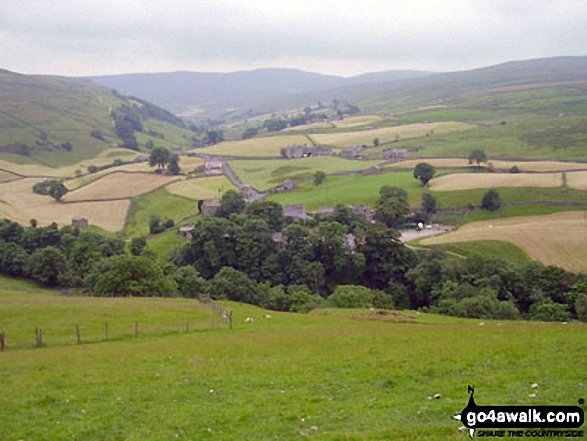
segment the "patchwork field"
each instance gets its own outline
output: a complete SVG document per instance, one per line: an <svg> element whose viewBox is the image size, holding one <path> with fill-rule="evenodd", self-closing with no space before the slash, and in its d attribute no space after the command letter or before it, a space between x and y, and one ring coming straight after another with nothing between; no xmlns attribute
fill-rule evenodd
<svg viewBox="0 0 587 441"><path fill-rule="evenodd" d="M432 179L429 183L430 189L436 191L449 191L485 188L514 187L562 187L562 173L549 173L531 174L519 173L515 174L509 173L461 173L446 175ZM566 174L568 176L574 173L587 173L587 172L574 172Z"/></svg>
<svg viewBox="0 0 587 441"><path fill-rule="evenodd" d="M439 134L473 129L475 126L463 123L455 122L441 122L439 123L409 124L400 126L380 128L369 130L310 135L314 142L321 145L327 145L337 147L347 147L359 145L372 145L374 139L378 138L381 144L398 140L402 140L408 138L417 138L424 137L429 133Z"/></svg>
<svg viewBox="0 0 587 441"><path fill-rule="evenodd" d="M366 169L378 165L381 161L363 161L349 160L337 157L320 156L298 159L266 160L251 161L239 160L230 161L230 165L241 180L257 189L262 191L281 184L286 179L310 179L318 171L322 171L328 174L333 173Z"/></svg>
<svg viewBox="0 0 587 441"><path fill-rule="evenodd" d="M224 191L237 188L224 176L213 176L209 177L184 180L167 185L165 188L169 193L195 200L203 200L219 198Z"/></svg>
<svg viewBox="0 0 587 441"><path fill-rule="evenodd" d="M511 242L525 250L532 258L551 265L556 265L575 272L587 272L587 211L574 211L541 216L527 216L487 221L476 222L464 225L456 231L440 236L421 240L421 245L432 245L483 240L499 240Z"/></svg>
<svg viewBox="0 0 587 441"><path fill-rule="evenodd" d="M235 141L226 141L213 146L195 149L191 151L199 154L220 155L224 156L247 157L281 157L280 149L293 144L310 145L310 141L304 135L288 135L286 136L279 136L255 138L251 139Z"/></svg>
<svg viewBox="0 0 587 441"><path fill-rule="evenodd" d="M73 202L103 200L132 198L149 192L155 189L180 179L176 176L159 175L154 173L135 173L113 172L87 185L66 194L62 199L63 202Z"/></svg>
<svg viewBox="0 0 587 441"><path fill-rule="evenodd" d="M12 289L0 291L0 321L6 331L8 350L0 355L0 375L4 384L0 400L0 413L11 416L2 420L2 435L7 439L93 439L137 441L147 439L299 439L430 440L465 439L452 415L467 406L467 385L475 384L477 402L505 405L556 404L574 405L586 393L583 369L568 369L586 365L585 324L501 322L486 321L486 327L477 321L395 311L383 313L355 310L318 310L308 315L271 312L272 319L263 318L267 312L247 305L232 304L235 329L209 329L210 317L196 302L174 299L109 299L70 297ZM172 331L164 336L132 336L134 321L153 330L163 323L183 325L188 318L202 325L194 331ZM121 329L130 334L120 340L88 344L67 344L75 342L75 324L89 341L99 341L103 335L105 320L110 322L115 338ZM47 348L22 349L34 338L34 326L42 326ZM255 319L253 324L244 323L246 316ZM539 389L531 389L530 384L539 383Z"/></svg>
<svg viewBox="0 0 587 441"><path fill-rule="evenodd" d="M579 170L583 170L587 169L587 163L554 161L507 161L490 159L487 163L482 163L483 167L491 163L495 169L504 169L508 170L516 165L522 172L557 172ZM393 168L415 168L417 164L424 162L439 168L466 167L471 167L467 158L423 158L421 159L416 159L399 162L387 165L386 167Z"/></svg>
<svg viewBox="0 0 587 441"><path fill-rule="evenodd" d="M120 231L124 225L127 211L130 205L129 200L92 202L83 202L67 204L59 203L49 196L36 195L32 191L32 186L40 179L27 178L16 181L0 184L0 215L27 226L31 219L36 219L41 226L48 225L55 221L59 226L70 225L72 217L79 216L87 216L91 224L109 231Z"/></svg>

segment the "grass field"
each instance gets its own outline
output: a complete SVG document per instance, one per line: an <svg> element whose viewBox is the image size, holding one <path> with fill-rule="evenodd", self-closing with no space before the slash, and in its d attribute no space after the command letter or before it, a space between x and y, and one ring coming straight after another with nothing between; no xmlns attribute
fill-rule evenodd
<svg viewBox="0 0 587 441"><path fill-rule="evenodd" d="M28 225L31 219L36 219L41 226L48 225L55 221L59 226L70 225L72 217L79 216L84 216L88 218L90 223L108 231L121 231L131 202L127 200L92 202L83 202L66 204L57 202L49 196L43 196L32 193L33 184L40 179L26 178L20 180L0 184L0 216L11 219L24 225Z"/></svg>
<svg viewBox="0 0 587 441"><path fill-rule="evenodd" d="M95 201L113 199L123 199L135 197L141 195L168 184L181 178L174 176L159 175L154 173L134 173L114 172L104 176L97 180L87 185L66 194L62 199L63 202Z"/></svg>
<svg viewBox="0 0 587 441"><path fill-rule="evenodd" d="M574 272L587 272L587 211L573 211L541 216L526 216L488 221L480 221L464 225L456 231L440 236L421 240L421 245L432 245L483 240L498 240L511 242L525 250L531 258L542 261L547 264L559 266Z"/></svg>
<svg viewBox="0 0 587 441"><path fill-rule="evenodd" d="M192 152L203 154L228 156L243 157L280 157L282 148L295 144L310 145L310 141L304 135L283 135L279 136L265 137L234 141L226 141L213 146L195 149Z"/></svg>
<svg viewBox="0 0 587 441"><path fill-rule="evenodd" d="M204 200L217 198L221 197L222 193L228 190L237 188L223 175L221 176L216 176L201 178L184 180L170 184L165 187L168 192L175 195L180 196L194 200Z"/></svg>
<svg viewBox="0 0 587 441"><path fill-rule="evenodd" d="M278 185L282 184L285 179L311 179L317 171L322 171L328 174L332 173L367 169L380 163L380 161L367 161L349 160L337 157L321 156L297 159L265 160L252 161L240 160L230 161L230 165L241 180L259 190L265 190Z"/></svg>
<svg viewBox="0 0 587 441"><path fill-rule="evenodd" d="M338 147L347 147L359 145L372 145L374 139L378 138L381 144L397 140L402 140L408 138L419 138L424 137L432 131L435 134L439 134L457 131L469 130L475 127L467 124L455 122L443 122L441 123L417 124L381 128L369 130L346 132L322 134L312 134L311 137L316 144Z"/></svg>
<svg viewBox="0 0 587 441"><path fill-rule="evenodd" d="M2 171L0 169L0 183L9 181L13 180L18 179L21 177L10 172Z"/></svg>
<svg viewBox="0 0 587 441"><path fill-rule="evenodd" d="M147 236L149 233L149 223L151 216L158 216L162 219L172 219L177 223L183 219L193 215L198 214L197 201L171 194L164 188L160 188L153 192L133 199L129 211L126 224L123 233L125 237L136 237Z"/></svg>
<svg viewBox="0 0 587 441"><path fill-rule="evenodd" d="M331 206L338 203L347 204L365 204L374 207L376 201L379 197L379 189L385 185L396 186L404 189L408 194L408 200L411 205L420 205L422 186L420 182L414 178L412 172L402 171L396 171L363 176L359 174L340 176L328 176L321 186L317 187L311 182L304 182L294 191L275 194L268 197L268 199L283 204L303 204L309 212L314 212L318 206Z"/></svg>
<svg viewBox="0 0 587 441"><path fill-rule="evenodd" d="M478 404L513 405L572 405L587 392L582 368L587 362L586 325L549 323L491 322L479 327L479 322L424 314L390 312L384 315L358 310L320 310L308 315L271 313L272 319L263 319L265 311L245 305L229 304L234 313L234 329L208 329L209 313L193 301L170 299L113 299L62 297L54 294L1 290L0 322L7 333L8 350L0 355L0 374L4 380L0 402L4 439L98 439L105 440L184 439L251 440L255 439L402 440L429 440L466 439L451 416L464 408L468 400L467 385L475 385ZM206 326L188 333L177 331L156 338L152 333L133 339L134 321L155 330L160 323L185 323L186 317ZM116 337L116 322L128 335L118 341L76 345L74 328L77 323L88 340L101 339L107 319ZM10 345L30 346L35 326L42 326L47 348L15 349ZM254 324L245 324L245 317L254 317ZM438 392L442 399L429 399ZM529 385L539 383L537 391Z"/></svg>
<svg viewBox="0 0 587 441"><path fill-rule="evenodd" d="M464 242L446 243L442 245L447 251L452 252L464 257L479 256L483 257L494 256L500 257L514 264L519 264L527 262L531 260L527 253L519 247L509 242L494 240L480 240L478 241Z"/></svg>

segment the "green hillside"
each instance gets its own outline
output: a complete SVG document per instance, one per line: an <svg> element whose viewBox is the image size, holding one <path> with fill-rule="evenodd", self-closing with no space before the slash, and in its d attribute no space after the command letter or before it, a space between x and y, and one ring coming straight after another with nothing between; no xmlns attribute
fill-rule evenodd
<svg viewBox="0 0 587 441"><path fill-rule="evenodd" d="M23 75L0 69L0 159L18 163L38 163L54 166L67 165L95 157L109 147L123 144L113 120L114 114L120 114L125 107L138 109L143 126L142 131L136 131L138 144L133 150L143 150L150 139L157 146L188 148L193 133L183 127L183 123L166 114L163 110L142 101L131 100L103 87L90 83L63 77Z"/></svg>

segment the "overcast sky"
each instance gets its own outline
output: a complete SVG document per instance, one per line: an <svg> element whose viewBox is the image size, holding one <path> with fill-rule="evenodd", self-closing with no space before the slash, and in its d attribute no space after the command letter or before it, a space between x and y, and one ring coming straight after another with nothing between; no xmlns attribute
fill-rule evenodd
<svg viewBox="0 0 587 441"><path fill-rule="evenodd" d="M0 0L0 68L26 73L72 75L90 75L141 72L165 72L181 70L226 72L264 67L290 67L316 72L349 76L365 72L399 69L450 71L486 66L507 61L565 55L587 55L587 1L581 0L217 0Z"/></svg>

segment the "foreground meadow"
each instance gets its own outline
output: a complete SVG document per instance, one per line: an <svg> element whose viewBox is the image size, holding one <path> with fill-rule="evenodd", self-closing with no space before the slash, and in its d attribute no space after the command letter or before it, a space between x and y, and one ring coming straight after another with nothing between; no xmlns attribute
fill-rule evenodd
<svg viewBox="0 0 587 441"><path fill-rule="evenodd" d="M482 327L478 320L455 319L412 312L381 313L355 310L319 310L307 315L271 312L271 318L264 318L267 312L254 307L230 303L236 326L143 336L89 344L48 343L46 348L10 348L0 356L3 392L0 396L0 426L3 439L49 440L60 439L111 440L215 439L220 440L297 439L358 440L467 439L467 435L456 431L460 424L450 417L467 405L467 384L475 385L478 404L574 404L586 394L587 343L584 324L488 322ZM201 305L190 300L158 299L108 299L61 297L51 292L25 291L17 285L1 292L0 321L10 343L10 332L27 331L35 323L50 330L51 324L71 325L77 322L102 324L107 315L154 324L175 319L183 321L190 310L202 320L207 316ZM246 316L255 318L252 324L245 323Z"/></svg>

